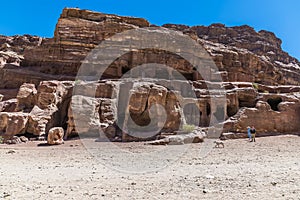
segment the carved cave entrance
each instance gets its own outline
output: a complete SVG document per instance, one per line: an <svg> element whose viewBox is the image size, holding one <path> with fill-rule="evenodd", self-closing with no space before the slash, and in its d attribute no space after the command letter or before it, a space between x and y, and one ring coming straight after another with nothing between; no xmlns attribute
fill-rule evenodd
<svg viewBox="0 0 300 200"><path fill-rule="evenodd" d="M183 109L184 116L187 124L198 126L200 126L201 119L202 113L199 109L197 105L193 103L188 103L190 104L186 104Z"/></svg>
<svg viewBox="0 0 300 200"><path fill-rule="evenodd" d="M271 98L267 100L267 103L272 107L270 108L274 111L279 111L278 105L282 102L282 98L278 97L274 98Z"/></svg>

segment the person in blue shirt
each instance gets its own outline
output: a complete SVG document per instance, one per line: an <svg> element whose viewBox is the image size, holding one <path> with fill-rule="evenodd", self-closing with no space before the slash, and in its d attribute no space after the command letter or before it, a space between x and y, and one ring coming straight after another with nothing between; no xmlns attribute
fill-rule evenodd
<svg viewBox="0 0 300 200"><path fill-rule="evenodd" d="M247 132L249 140L250 141L252 141L251 132L250 130L252 129L248 126L247 128Z"/></svg>

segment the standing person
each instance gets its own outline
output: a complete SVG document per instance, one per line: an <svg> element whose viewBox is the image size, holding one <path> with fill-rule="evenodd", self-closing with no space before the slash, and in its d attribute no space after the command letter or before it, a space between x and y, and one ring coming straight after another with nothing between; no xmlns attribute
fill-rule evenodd
<svg viewBox="0 0 300 200"><path fill-rule="evenodd" d="M247 133L250 143L252 139L250 130L251 130L250 126L248 126L247 129Z"/></svg>
<svg viewBox="0 0 300 200"><path fill-rule="evenodd" d="M251 142L256 142L255 139L256 134L256 130L254 126L252 126L250 130L251 136L252 137Z"/></svg>

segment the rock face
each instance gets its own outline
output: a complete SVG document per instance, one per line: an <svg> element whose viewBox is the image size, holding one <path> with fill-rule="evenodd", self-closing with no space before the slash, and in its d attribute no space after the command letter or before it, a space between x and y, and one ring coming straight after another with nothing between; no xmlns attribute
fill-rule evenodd
<svg viewBox="0 0 300 200"><path fill-rule="evenodd" d="M247 126L252 125L256 127L258 136L278 135L285 133L291 134L292 133L299 133L300 128L299 123L296 122L300 120L300 109L299 94L272 94L268 93L266 94L260 94L260 96L257 96L257 101L254 107L247 108L245 107L240 109L237 114L231 117L225 122L224 127L224 132L245 132ZM236 136L231 134L226 136L225 138L235 138Z"/></svg>
<svg viewBox="0 0 300 200"><path fill-rule="evenodd" d="M223 138L245 137L246 127L253 124L258 132L258 136L299 133L300 109L300 62L281 49L281 41L273 33L266 31L257 32L249 26L227 27L221 24L213 24L207 27L166 24L163 29L155 28L166 33L189 36L194 42L203 46L218 67L218 71L204 71L211 81L204 80L202 76L196 72L192 64L177 54L161 49L136 49L122 55L113 61L98 80L88 81L75 80L79 68L88 54L100 43L118 33L138 28L156 27L142 18L124 17L76 9L64 9L58 21L53 38L47 39L29 35L9 37L0 36L0 134L8 138L25 133L44 137L52 127L61 127L66 130L65 139L79 133L94 134L103 139L129 141L152 140L163 132L171 133L180 130L183 124L192 124L196 126L214 128L211 126L223 127ZM168 70L152 70L151 66L132 72L135 67L149 63L154 63L168 66L181 74L181 78ZM221 101L218 88L223 88L225 93L225 102ZM144 74L155 79L150 81L143 79ZM188 90L196 95L190 97ZM214 78L221 75L222 81ZM110 46L114 51L119 47ZM91 66L91 74L96 73Z"/></svg>
<svg viewBox="0 0 300 200"><path fill-rule="evenodd" d="M0 102L0 112L14 112L16 109L17 103L17 99L11 99L4 101Z"/></svg>
<svg viewBox="0 0 300 200"><path fill-rule="evenodd" d="M89 51L96 47L99 43L101 41L117 33L136 28L149 26L149 24L146 20L138 18L122 17L93 12L85 10L73 9L64 9L58 22L56 28L54 35L54 38L39 48L31 49L25 52L25 59L21 64L28 67L32 66L39 67L39 72L50 74L61 74L75 76L79 67Z"/></svg>
<svg viewBox="0 0 300 200"><path fill-rule="evenodd" d="M298 60L290 56L281 49L281 40L272 33L264 30L257 32L250 26L226 27L221 24L213 24L207 27L203 26L199 26L191 27L171 24L167 24L162 26L175 30L178 30L184 32L189 35L196 35L207 50L213 57L220 70L227 72L227 76L224 77L224 81L237 82L243 81L260 83L268 85L299 85L299 74L300 64Z"/></svg>
<svg viewBox="0 0 300 200"><path fill-rule="evenodd" d="M67 112L71 97L71 91L73 84L69 82L49 81L45 81L40 83L37 90L36 90L34 85L26 83L20 87L17 99L12 102L14 102L13 106L7 101L1 102L2 106L2 111L0 112L1 120L0 119L1 124L0 133L2 133L4 137L9 138L16 135L27 133L36 136L45 136L51 127L56 126L63 126L67 127L66 123L67 119Z"/></svg>
<svg viewBox="0 0 300 200"><path fill-rule="evenodd" d="M168 91L165 87L162 86L143 82L145 83L134 84L129 94L130 96L128 107L123 126L122 130L129 130L135 133L128 133L132 135L137 134L138 138L143 138L146 140L150 137L154 137L153 132L160 129L163 131L178 130L180 127L181 115L180 110L181 108L178 101L172 91ZM122 138L124 141L135 139L125 133ZM165 107L165 114L163 111Z"/></svg>

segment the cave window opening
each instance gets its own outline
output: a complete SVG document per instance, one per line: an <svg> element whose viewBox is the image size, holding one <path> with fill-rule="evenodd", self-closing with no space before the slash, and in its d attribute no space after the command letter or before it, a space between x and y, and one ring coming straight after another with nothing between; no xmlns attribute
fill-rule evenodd
<svg viewBox="0 0 300 200"><path fill-rule="evenodd" d="M130 72L130 68L126 67L122 67L122 73L123 75L127 73L129 70Z"/></svg>
<svg viewBox="0 0 300 200"><path fill-rule="evenodd" d="M276 98L268 99L267 102L271 107L272 110L275 111L279 111L278 104L282 102L282 99L280 97Z"/></svg>
<svg viewBox="0 0 300 200"><path fill-rule="evenodd" d="M206 107L206 112L208 117L211 113L211 108L209 102Z"/></svg>
<svg viewBox="0 0 300 200"><path fill-rule="evenodd" d="M197 105L193 103L188 103L190 104L185 105L183 110L187 125L188 124L198 126L200 125L200 118L202 114L202 113L199 109Z"/></svg>
<svg viewBox="0 0 300 200"><path fill-rule="evenodd" d="M227 113L228 117L232 117L233 116L238 112L238 110L236 106L229 106L231 105L227 106Z"/></svg>
<svg viewBox="0 0 300 200"><path fill-rule="evenodd" d="M193 81L194 77L193 79L193 73L182 73L183 77L187 80L189 80ZM184 80L184 79L183 78L183 80Z"/></svg>

